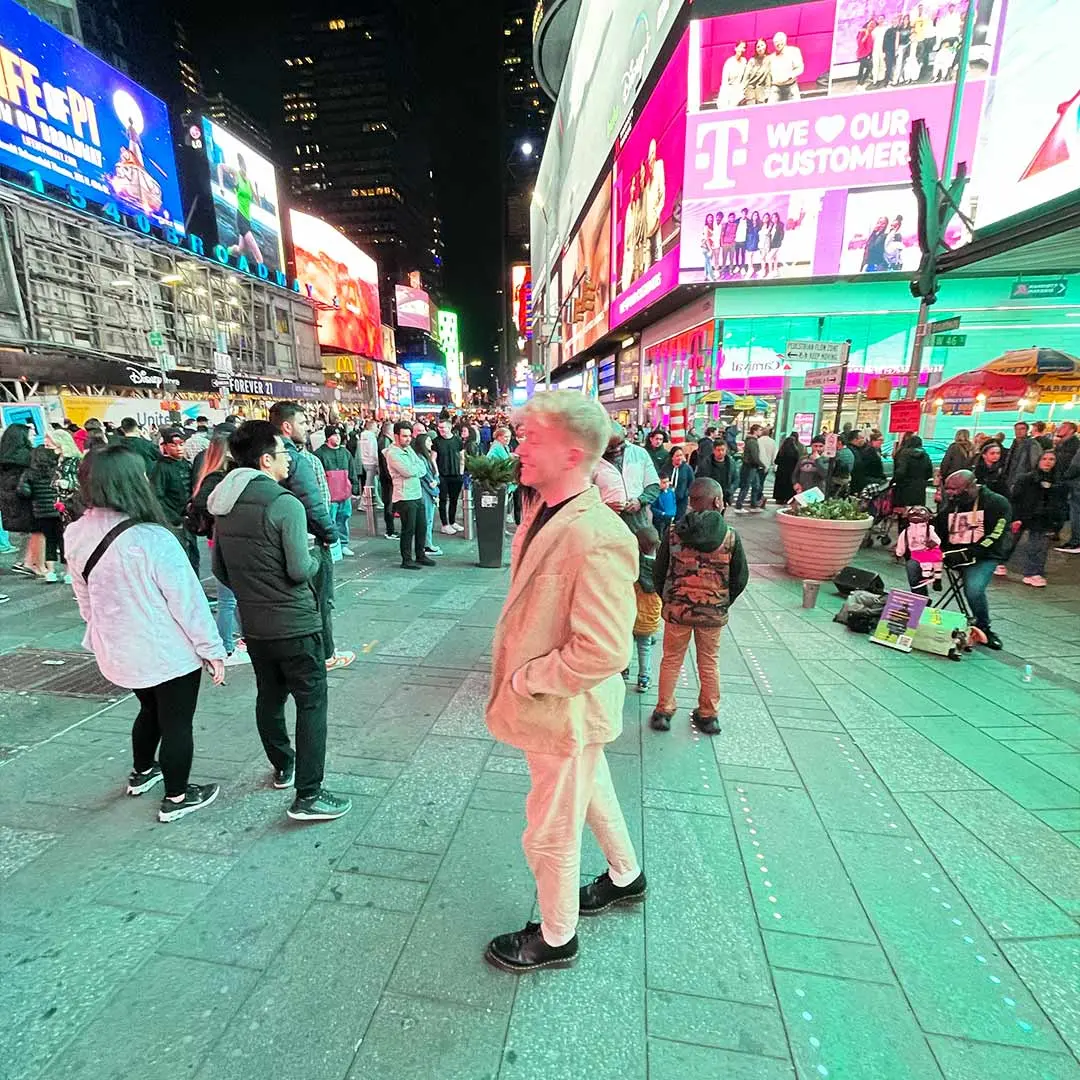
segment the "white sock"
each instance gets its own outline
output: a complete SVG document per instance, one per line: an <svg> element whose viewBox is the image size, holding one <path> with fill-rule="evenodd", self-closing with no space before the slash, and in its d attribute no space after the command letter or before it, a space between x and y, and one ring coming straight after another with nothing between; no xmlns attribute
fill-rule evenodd
<svg viewBox="0 0 1080 1080"><path fill-rule="evenodd" d="M636 866L632 870L620 873L609 866L609 876L612 882L616 887L623 888L631 884L640 876L641 872L640 867Z"/></svg>
<svg viewBox="0 0 1080 1080"><path fill-rule="evenodd" d="M551 931L543 924L541 926L541 933L544 940L550 947L557 948L567 944L575 935L576 930L572 930L567 933L557 934Z"/></svg>

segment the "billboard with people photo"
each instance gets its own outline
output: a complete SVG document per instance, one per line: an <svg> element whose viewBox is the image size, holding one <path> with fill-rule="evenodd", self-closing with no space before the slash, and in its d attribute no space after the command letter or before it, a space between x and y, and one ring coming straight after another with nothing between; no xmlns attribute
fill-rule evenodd
<svg viewBox="0 0 1080 1080"><path fill-rule="evenodd" d="M560 277L562 292L561 303L564 362L579 354L607 333L609 324L611 232L611 176L607 174L588 209L580 227L572 237L562 261Z"/></svg>
<svg viewBox="0 0 1080 1080"><path fill-rule="evenodd" d="M612 290L611 325L612 329L660 298L678 283L679 241L679 215L682 200L689 44L685 34L625 140L617 146L613 178L613 223L611 271Z"/></svg>

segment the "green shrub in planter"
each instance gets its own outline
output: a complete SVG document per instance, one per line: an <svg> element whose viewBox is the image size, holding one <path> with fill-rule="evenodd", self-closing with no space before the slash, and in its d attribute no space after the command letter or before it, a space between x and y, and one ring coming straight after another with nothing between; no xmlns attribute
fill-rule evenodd
<svg viewBox="0 0 1080 1080"><path fill-rule="evenodd" d="M866 511L859 506L858 501L852 498L831 498L815 503L811 503L801 507L793 506L786 511L793 516L823 520L846 521L858 521L867 517Z"/></svg>
<svg viewBox="0 0 1080 1080"><path fill-rule="evenodd" d="M489 456L466 456L466 470L471 477L474 484L491 488L519 482L519 461L516 457L504 458L496 458Z"/></svg>

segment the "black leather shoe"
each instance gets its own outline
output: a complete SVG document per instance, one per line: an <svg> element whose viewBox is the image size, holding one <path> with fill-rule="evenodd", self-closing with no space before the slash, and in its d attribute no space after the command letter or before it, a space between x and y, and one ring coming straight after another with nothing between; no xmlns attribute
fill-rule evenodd
<svg viewBox="0 0 1080 1080"><path fill-rule="evenodd" d="M420 566L435 566L436 564L433 560L425 555L416 559L416 564Z"/></svg>
<svg viewBox="0 0 1080 1080"><path fill-rule="evenodd" d="M691 717L692 723L701 733L712 736L720 734L721 730L717 716L701 716L695 709Z"/></svg>
<svg viewBox="0 0 1080 1080"><path fill-rule="evenodd" d="M419 565L415 562L410 561L408 562L404 562L401 564L401 568L407 570L418 570L420 569Z"/></svg>
<svg viewBox="0 0 1080 1080"><path fill-rule="evenodd" d="M624 887L615 886L607 870L592 882L582 887L579 892L579 913L586 916L598 914L617 904L636 902L644 899L646 892L646 879L643 872L632 882Z"/></svg>
<svg viewBox="0 0 1080 1080"><path fill-rule="evenodd" d="M990 630L984 631L986 638L986 647L995 651L1000 651L1004 647L1000 637Z"/></svg>
<svg viewBox="0 0 1080 1080"><path fill-rule="evenodd" d="M669 731L671 722L671 714L663 712L657 709L653 713L649 721L649 725L653 730L660 731Z"/></svg>
<svg viewBox="0 0 1080 1080"><path fill-rule="evenodd" d="M539 923L528 922L523 930L498 936L490 942L485 953L485 959L492 965L511 972L522 972L551 967L563 968L571 966L577 958L578 944L576 935L564 945L554 948L544 941Z"/></svg>

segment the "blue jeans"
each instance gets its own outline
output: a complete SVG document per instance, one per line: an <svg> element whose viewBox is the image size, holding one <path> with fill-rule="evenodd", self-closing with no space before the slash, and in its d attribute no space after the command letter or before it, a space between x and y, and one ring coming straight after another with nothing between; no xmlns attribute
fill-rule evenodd
<svg viewBox="0 0 1080 1080"><path fill-rule="evenodd" d="M433 542L433 527L437 503L436 498L425 491L423 493L423 506L425 518L423 525L424 544L425 548L431 548L435 546Z"/></svg>
<svg viewBox="0 0 1080 1080"><path fill-rule="evenodd" d="M338 502L331 502L330 507L331 519L344 546L349 546L350 532L350 521L353 511L351 498Z"/></svg>
<svg viewBox="0 0 1080 1080"><path fill-rule="evenodd" d="M1021 555L1022 574L1026 577L1033 576L1044 576L1050 543L1050 533L1028 529L1027 534L1027 540Z"/></svg>
<svg viewBox="0 0 1080 1080"><path fill-rule="evenodd" d="M752 508L760 506L762 502L763 486L765 471L756 465L743 464L741 468L739 493L736 504L736 509L742 509L748 488L750 493L750 504Z"/></svg>
<svg viewBox="0 0 1080 1080"><path fill-rule="evenodd" d="M635 634L634 638L638 657L638 678L647 677L651 674L652 654L656 639L654 634L640 635Z"/></svg>
<svg viewBox="0 0 1080 1080"><path fill-rule="evenodd" d="M3 528L2 519L0 517L0 548L12 547L9 534L6 529Z"/></svg>
<svg viewBox="0 0 1080 1080"><path fill-rule="evenodd" d="M990 614L986 592L998 562L994 559L984 559L959 569L963 579L963 590L976 625L985 632L990 630ZM909 584L913 591L925 594L927 590L922 582L921 566L914 560L907 561L907 573Z"/></svg>
<svg viewBox="0 0 1080 1080"><path fill-rule="evenodd" d="M236 594L226 585L218 580L217 585L218 602L216 616L217 629L230 655L234 650L236 639L242 631L238 614Z"/></svg>

